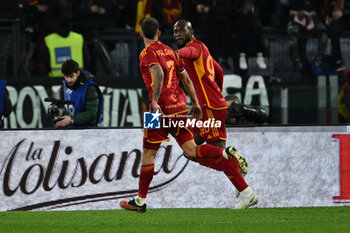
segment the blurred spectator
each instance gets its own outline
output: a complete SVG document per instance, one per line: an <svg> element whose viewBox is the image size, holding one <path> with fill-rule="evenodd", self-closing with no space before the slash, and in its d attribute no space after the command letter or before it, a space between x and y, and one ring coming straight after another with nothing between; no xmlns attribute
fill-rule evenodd
<svg viewBox="0 0 350 233"><path fill-rule="evenodd" d="M151 16L155 18L159 21L160 25L160 29L162 32L162 34L166 34L171 35L172 31L173 24L179 19L183 17L183 13L185 10L187 15L187 6L188 0L138 0L137 5L136 23L135 28L135 32L140 32L140 26L142 21L146 18Z"/></svg>
<svg viewBox="0 0 350 233"><path fill-rule="evenodd" d="M323 4L321 0L290 0L289 14L290 18L287 28L288 34L289 36L291 57L294 63L299 70L305 70L306 66L308 62L306 56L303 58L301 57L299 45L299 39L305 35L315 35L318 40L318 48L316 57L314 63L315 66L323 67L326 66L323 60L327 44L327 40L326 27L319 17L318 13L319 13ZM302 51L302 52L306 54L306 51Z"/></svg>
<svg viewBox="0 0 350 233"><path fill-rule="evenodd" d="M50 34L55 32L59 26L58 19L62 16L70 13L64 6L60 0L51 1L49 0L25 0L23 5L22 22L24 29L25 34L23 35L26 40L26 44L24 46L24 50L25 62L24 66L28 68L30 72L34 75L47 75L47 68L42 61L45 47L44 37ZM31 63L27 64L26 60L27 61L31 61Z"/></svg>
<svg viewBox="0 0 350 233"><path fill-rule="evenodd" d="M8 117L13 110L11 102L8 96L8 93L6 89L6 81L2 79L0 79L0 128L2 128L4 127L3 123L3 119L6 117Z"/></svg>
<svg viewBox="0 0 350 233"><path fill-rule="evenodd" d="M278 7L281 7L278 9L280 12L280 19L281 25L285 30L287 29L287 25L289 21L289 0L276 0L280 2L279 3Z"/></svg>
<svg viewBox="0 0 350 233"><path fill-rule="evenodd" d="M67 1L66 7L67 9L67 14L70 14L72 17L72 21L71 30L78 33L83 35L85 47L84 48L85 52L84 59L86 55L89 60L89 63L84 62L84 68L87 69L94 74L96 74L96 58L95 41L98 36L98 27L96 27L92 20L89 18L91 14L90 7L91 9L92 0L86 1L88 0L73 0L75 1L67 0L59 0L62 1Z"/></svg>
<svg viewBox="0 0 350 233"><path fill-rule="evenodd" d="M259 18L261 21L263 27L280 27L283 25L284 21L283 16L283 12L281 0L260 0L255 2L259 10Z"/></svg>
<svg viewBox="0 0 350 233"><path fill-rule="evenodd" d="M136 18L137 6L138 0L130 0L126 1L126 7L125 11L127 12L126 17L126 28L131 30L135 30Z"/></svg>
<svg viewBox="0 0 350 233"><path fill-rule="evenodd" d="M53 28L55 28L57 23L56 20L59 16L65 13L58 0L54 1L46 0L39 0L35 1L31 0L25 0L23 8L23 15L22 20L26 31L32 34L34 38L40 37L42 38L49 34L53 32Z"/></svg>
<svg viewBox="0 0 350 233"><path fill-rule="evenodd" d="M9 21L9 20L14 19L18 17L18 1L16 0L1 0L0 3L0 42L1 46L0 55L0 77L3 77L7 75L7 62L9 57L11 45L12 31L9 29L1 29L1 27L8 27L12 25L14 23Z"/></svg>
<svg viewBox="0 0 350 233"><path fill-rule="evenodd" d="M152 0L138 0L137 4L136 17L135 28L135 32L138 33L141 31L141 24L145 18L150 17L152 12Z"/></svg>
<svg viewBox="0 0 350 233"><path fill-rule="evenodd" d="M90 27L103 28L117 28L124 29L126 25L126 4L124 0L92 0L89 10L89 14L88 21Z"/></svg>
<svg viewBox="0 0 350 233"><path fill-rule="evenodd" d="M160 1L161 5L162 18L161 22L162 22L161 28L165 33L172 34L172 28L175 22L181 18L182 17L183 9L183 5L180 0L162 0Z"/></svg>
<svg viewBox="0 0 350 233"><path fill-rule="evenodd" d="M111 59L108 53L115 48L116 41L112 40L102 41L99 36L105 30L123 29L128 28L127 23L130 22L127 10L127 2L131 2L133 1L119 0L93 0L89 1L79 0L73 5L73 27L74 31L81 33L84 37L91 59L88 68L85 63L85 68L95 74L100 58L103 67L109 70L111 65ZM75 7L77 10L77 15L75 12Z"/></svg>
<svg viewBox="0 0 350 233"><path fill-rule="evenodd" d="M204 35L203 41L207 44L210 51L214 59L218 61L224 70L233 70L228 61L233 52L231 35L232 29L231 16L233 12L233 2L225 0L193 0L197 17L198 17L197 22L195 21L194 27L199 27L198 33Z"/></svg>
<svg viewBox="0 0 350 233"><path fill-rule="evenodd" d="M344 71L345 69L342 56L340 42L340 37L342 32L347 29L348 31L350 28L350 1L340 0L335 0L331 1L329 0L328 5L328 12L326 20L326 24L329 28L332 47L332 52L336 60L336 71L339 72Z"/></svg>
<svg viewBox="0 0 350 233"><path fill-rule="evenodd" d="M74 59L78 63L81 68L88 66L90 61L90 58L87 47L81 34L71 31L71 21L70 17L66 15L59 18L59 24L54 33L49 34L44 38L46 47L42 61L49 72L49 77L63 77L61 70L62 63L69 59Z"/></svg>
<svg viewBox="0 0 350 233"><path fill-rule="evenodd" d="M266 69L267 67L265 60L263 56L263 52L264 48L261 33L261 23L259 18L259 14L258 1L254 0L238 0L236 6L238 10L239 14L237 18L237 23L239 23L237 26L238 31L237 34L238 38L239 62L239 67L241 70L245 70L248 68L246 60L250 46L251 47L255 48L256 56L257 56L256 63L260 69ZM254 44L249 44L252 40Z"/></svg>

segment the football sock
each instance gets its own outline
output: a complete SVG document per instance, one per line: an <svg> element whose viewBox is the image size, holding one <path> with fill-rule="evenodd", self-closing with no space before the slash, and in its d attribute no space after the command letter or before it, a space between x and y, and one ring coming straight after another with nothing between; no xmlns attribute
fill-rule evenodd
<svg viewBox="0 0 350 233"><path fill-rule="evenodd" d="M139 206L141 206L145 204L146 202L146 198L142 198L138 196L136 196L135 201L135 203Z"/></svg>
<svg viewBox="0 0 350 233"><path fill-rule="evenodd" d="M197 146L196 150L196 154L197 158L219 158L223 156L224 156L225 150L222 148L218 147L208 144L202 144L204 145Z"/></svg>
<svg viewBox="0 0 350 233"><path fill-rule="evenodd" d="M148 165L142 165L141 167L141 171L139 179L139 184L138 197L143 198L145 199L147 196L148 190L154 174L154 164L150 164Z"/></svg>
<svg viewBox="0 0 350 233"><path fill-rule="evenodd" d="M224 172L231 182L236 188L240 192L247 188L248 186L240 172L240 168L238 160L234 159L232 162L229 158L225 150L221 148L208 144L197 146L196 151L197 159L200 164L208 167L212 165L215 170L213 160L215 162L214 158L217 158L218 160L219 169L215 169L220 170ZM199 161L204 158L207 158L201 162Z"/></svg>
<svg viewBox="0 0 350 233"><path fill-rule="evenodd" d="M221 167L218 163L218 161L219 160L215 159L198 158L192 161L199 163L201 165L215 170L222 171Z"/></svg>
<svg viewBox="0 0 350 233"><path fill-rule="evenodd" d="M220 158L218 162L221 167L222 170L231 182L236 188L239 192L240 192L246 189L248 186L244 179L244 178L240 172L240 168L239 163L237 160L232 161L221 158Z"/></svg>
<svg viewBox="0 0 350 233"><path fill-rule="evenodd" d="M249 186L242 191L240 193L242 197L249 197L253 195L254 194L251 188Z"/></svg>

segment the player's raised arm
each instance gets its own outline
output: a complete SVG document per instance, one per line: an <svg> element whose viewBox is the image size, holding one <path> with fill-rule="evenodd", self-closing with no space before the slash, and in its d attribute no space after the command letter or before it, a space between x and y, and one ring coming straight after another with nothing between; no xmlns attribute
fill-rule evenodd
<svg viewBox="0 0 350 233"><path fill-rule="evenodd" d="M191 100L192 104L191 113L192 117L198 120L199 119L201 119L202 115L201 107L200 107L196 94L193 84L185 69L184 71L181 72L179 76L181 81L183 84L185 89Z"/></svg>
<svg viewBox="0 0 350 233"><path fill-rule="evenodd" d="M190 47L185 47L181 49L178 50L179 55L181 58L192 59L198 59L200 57L201 51L200 46L198 49L197 46L188 46Z"/></svg>

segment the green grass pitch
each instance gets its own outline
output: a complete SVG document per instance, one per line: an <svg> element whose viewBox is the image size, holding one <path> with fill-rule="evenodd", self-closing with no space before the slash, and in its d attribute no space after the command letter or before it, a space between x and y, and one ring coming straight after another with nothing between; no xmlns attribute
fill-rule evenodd
<svg viewBox="0 0 350 233"><path fill-rule="evenodd" d="M37 233L58 232L95 232L140 232L144 233L151 232L174 232L178 233L187 232L214 232L261 233L266 232L270 233L279 232L300 232L304 233L323 232L327 233L350 232L350 206L346 207L322 207L300 208L254 208L246 210L220 209L150 209L144 214L129 212L122 210L73 211L53 211L13 212L0 212L0 232L12 233L13 232L33 232Z"/></svg>

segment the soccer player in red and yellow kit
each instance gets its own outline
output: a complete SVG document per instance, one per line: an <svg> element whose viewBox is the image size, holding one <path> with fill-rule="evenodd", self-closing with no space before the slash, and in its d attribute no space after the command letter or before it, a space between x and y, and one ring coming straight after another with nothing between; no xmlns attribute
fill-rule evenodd
<svg viewBox="0 0 350 233"><path fill-rule="evenodd" d="M178 53L182 60L185 68L189 75L192 81L203 113L202 120L204 121L213 118L222 122L221 127L193 128L194 138L197 144L199 145L205 142L209 144L223 148L226 148L226 137L225 120L227 112L227 104L222 94L223 78L223 71L219 64L214 60L205 44L195 38L191 24L189 21L183 19L176 22L173 29L175 38L177 43L181 48ZM225 161L225 166L219 163L221 161L217 160L200 158L195 160L194 161L202 165L224 172L228 178L232 181L235 165L229 161ZM240 155L243 160L240 164L240 169L242 174L246 174L248 170L248 166L243 156ZM231 147L233 153L239 154L235 148ZM236 187L239 192L243 191L238 188ZM244 196L247 192L242 192Z"/></svg>
<svg viewBox="0 0 350 233"><path fill-rule="evenodd" d="M203 112L203 119L214 118L223 122L225 122L225 118L227 113L227 104L222 94L223 76L223 71L217 62L213 59L204 43L194 38L192 28L190 22L183 20L178 20L174 26L174 34L176 41L181 48L178 52L184 64L184 66L192 81L201 107ZM226 133L224 125L223 123L221 128L212 127L207 129L203 128L199 129L195 127L194 132L198 137L196 141L202 138L207 142L213 142L215 144L224 148L224 144L226 140Z"/></svg>
<svg viewBox="0 0 350 233"><path fill-rule="evenodd" d="M191 97L192 107L191 112L193 117L197 119L201 118L201 109L199 105L193 85L187 73L183 68L179 57L175 51L157 40L160 34L158 21L154 18L150 17L143 21L141 27L145 48L140 54L140 69L145 83L149 93L149 97L151 101L150 110L160 112L166 115L174 115L176 120L183 119L177 114L183 114L187 112L186 98L185 94L179 86L179 80L181 80L187 93ZM168 140L168 133L172 135L183 150L186 156L191 159L202 158L221 159L221 161L232 161L238 169L235 170L235 183L240 189L245 190L250 189L246 183L239 170L239 160L242 159L235 154L231 154L232 149L230 146L225 150L222 148L207 144L198 146L195 143L191 132L186 128L178 125L167 128L155 129L145 129L144 133L142 161L141 171L139 179L139 187L138 194L134 200L128 201L122 201L118 204L124 209L142 213L146 211L146 198L150 184L152 180L154 172L154 160L161 143ZM258 197L252 192L249 200L240 206L240 208L247 208L257 203Z"/></svg>

